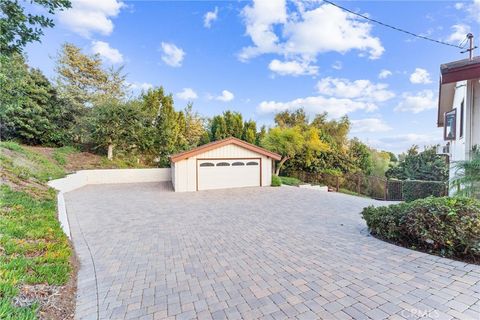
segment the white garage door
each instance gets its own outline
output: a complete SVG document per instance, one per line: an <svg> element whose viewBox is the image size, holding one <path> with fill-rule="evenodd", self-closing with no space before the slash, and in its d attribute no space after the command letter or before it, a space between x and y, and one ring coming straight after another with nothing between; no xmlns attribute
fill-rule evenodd
<svg viewBox="0 0 480 320"><path fill-rule="evenodd" d="M198 190L203 190L229 188L243 187L260 186L260 174L261 168L260 163L260 159L227 159L229 160L219 159L212 160L208 159L199 159L197 162L197 184Z"/></svg>

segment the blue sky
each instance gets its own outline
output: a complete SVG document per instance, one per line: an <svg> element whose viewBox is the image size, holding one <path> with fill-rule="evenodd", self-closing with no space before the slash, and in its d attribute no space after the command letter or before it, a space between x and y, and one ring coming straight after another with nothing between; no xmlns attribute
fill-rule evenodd
<svg viewBox="0 0 480 320"><path fill-rule="evenodd" d="M352 134L374 147L400 153L415 143L421 146L440 142L442 135L436 124L439 64L464 58L459 49L436 44L403 34L354 16L321 1L156 1L72 0L73 8L55 17L57 27L46 31L41 43L30 44L27 49L30 64L43 70L47 76L54 76L53 58L63 42L75 43L88 53L100 53L106 65L123 66L133 91L161 85L174 94L177 109L182 109L189 100L200 114L210 116L228 109L240 111L246 119L253 118L260 124L272 125L273 113L302 106L310 115L327 110L333 119L347 114L352 121ZM381 21L436 39L458 44L469 31L478 34L480 19L480 0L466 2L432 1L337 1L343 6Z"/></svg>

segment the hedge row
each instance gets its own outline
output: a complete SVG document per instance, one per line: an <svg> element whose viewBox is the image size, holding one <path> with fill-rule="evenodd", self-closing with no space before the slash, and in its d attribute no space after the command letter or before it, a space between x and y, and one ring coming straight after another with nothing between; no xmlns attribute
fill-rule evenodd
<svg viewBox="0 0 480 320"><path fill-rule="evenodd" d="M413 200L425 198L431 196L437 197L441 197L447 195L447 187L446 183L438 181L433 181L411 180L403 180L402 183L402 187L403 199L408 202Z"/></svg>
<svg viewBox="0 0 480 320"><path fill-rule="evenodd" d="M430 197L406 203L381 207L368 207L363 210L362 214L371 233L381 238L398 244L447 257L459 258L468 261L480 261L480 201L469 198L454 198L444 197L438 198Z"/></svg>

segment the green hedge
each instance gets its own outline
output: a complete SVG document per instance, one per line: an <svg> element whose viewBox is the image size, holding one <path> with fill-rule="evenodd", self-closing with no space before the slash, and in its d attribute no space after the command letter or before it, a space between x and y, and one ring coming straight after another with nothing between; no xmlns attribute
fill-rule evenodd
<svg viewBox="0 0 480 320"><path fill-rule="evenodd" d="M404 200L408 202L413 200L425 198L431 196L440 197L446 195L446 183L437 181L432 181L410 180L404 180L402 189L403 195Z"/></svg>
<svg viewBox="0 0 480 320"><path fill-rule="evenodd" d="M456 198L444 197L438 198L430 197L406 203L381 207L368 207L363 210L362 214L371 233L381 238L395 243L448 257L453 257L473 261L480 261L480 201L469 198Z"/></svg>
<svg viewBox="0 0 480 320"><path fill-rule="evenodd" d="M285 185L294 186L299 186L302 182L302 181L294 177L292 177L280 176L281 184Z"/></svg>

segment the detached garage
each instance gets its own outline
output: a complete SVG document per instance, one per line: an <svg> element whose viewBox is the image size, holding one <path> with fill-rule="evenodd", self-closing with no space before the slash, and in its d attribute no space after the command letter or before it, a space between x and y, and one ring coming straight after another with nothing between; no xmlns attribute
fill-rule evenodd
<svg viewBox="0 0 480 320"><path fill-rule="evenodd" d="M261 186L270 186L272 173L273 163L276 160L280 160L282 156L233 137L204 145L189 151L184 152L171 156L172 183L175 191L179 192L231 188Z"/></svg>

